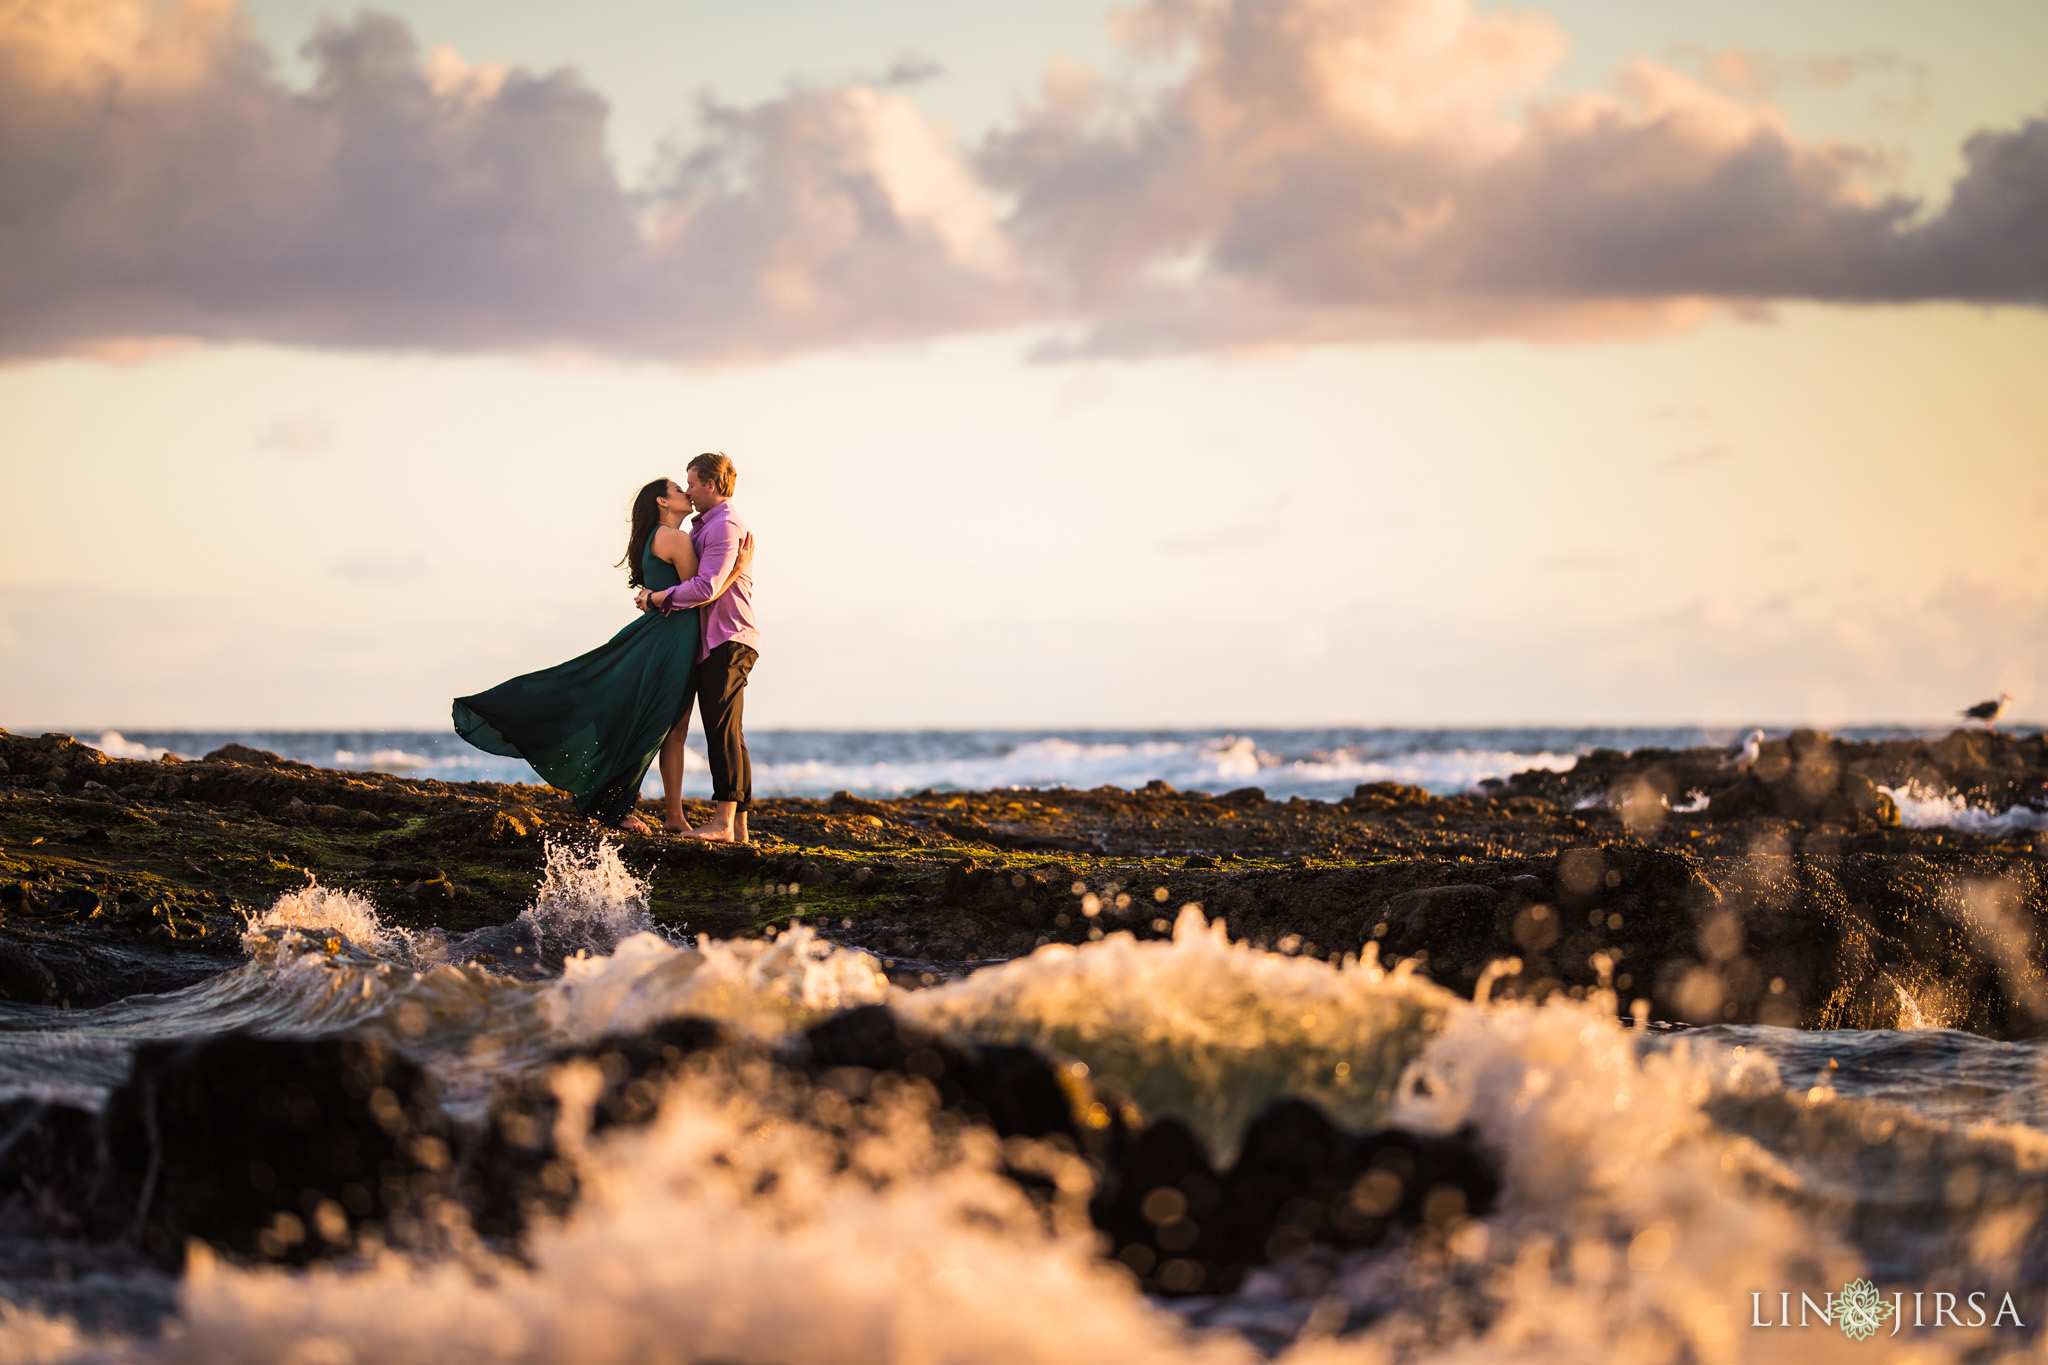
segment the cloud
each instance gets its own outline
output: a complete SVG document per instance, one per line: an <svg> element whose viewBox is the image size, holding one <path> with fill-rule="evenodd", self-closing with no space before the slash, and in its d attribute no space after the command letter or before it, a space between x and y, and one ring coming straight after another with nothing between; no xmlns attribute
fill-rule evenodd
<svg viewBox="0 0 2048 1365"><path fill-rule="evenodd" d="M188 337L322 346L492 349L564 346L680 356L732 356L996 324L1014 316L1016 291L992 207L945 136L902 92L859 87L802 92L750 109L708 108L704 139L671 165L661 184L637 195L620 186L604 151L605 102L572 73L469 66L445 49L424 60L401 22L375 13L320 28L307 47L318 75L303 93L283 86L239 11L222 0L20 0L0 10L0 262L0 354L83 350L128 337Z"/></svg>
<svg viewBox="0 0 2048 1365"><path fill-rule="evenodd" d="M1784 298L1864 301L1954 298L2048 301L2048 239L2037 231L2048 194L2048 122L1974 137L1952 204L1923 223L1914 202L1868 189L1883 159L1863 149L1796 139L1782 115L1645 60L1626 66L1611 93L1540 96L1564 49L1563 34L1543 15L1477 11L1464 0L1286 0L1209 4L1156 0L1147 39L1190 51L1187 75L1135 109L1110 82L1064 79L1024 123L994 138L982 156L988 176L1017 196L1013 232L1058 263L1090 314L1080 348L1121 350L1392 335L1567 334L1667 326L1698 316L1705 306Z"/></svg>
<svg viewBox="0 0 2048 1365"><path fill-rule="evenodd" d="M699 132L648 185L622 186L604 151L605 101L572 72L470 66L445 48L423 57L403 23L374 13L320 27L306 49L317 74L307 90L286 87L232 0L13 0L0 14L0 355L143 355L173 339L445 350L564 348L716 361L1033 323L1061 330L1047 351L1131 352L1400 336L1581 336L1657 330L1767 300L2048 302L2048 121L1973 136L1952 199L1938 211L1876 189L1887 163L1872 150L1800 139L1761 97L1773 83L1846 79L1883 65L1869 56L1827 65L1721 61L1721 87L1645 60L1628 65L1606 93L1544 94L1567 39L1543 14L1477 11L1468 0L1152 0L1118 21L1130 69L1110 75L1056 62L1037 102L970 149L917 107L912 62L877 83L803 89L751 106L704 105Z"/></svg>
<svg viewBox="0 0 2048 1365"><path fill-rule="evenodd" d="M1736 48L1710 49L1694 44L1681 44L1673 54L1680 64L1695 71L1713 87L1749 97L1767 97L1785 89L1835 89L1866 81L1905 83L1911 91L1902 108L1923 104L1931 73L1927 64L1884 49L1867 48L1859 51L1789 56L1770 52Z"/></svg>

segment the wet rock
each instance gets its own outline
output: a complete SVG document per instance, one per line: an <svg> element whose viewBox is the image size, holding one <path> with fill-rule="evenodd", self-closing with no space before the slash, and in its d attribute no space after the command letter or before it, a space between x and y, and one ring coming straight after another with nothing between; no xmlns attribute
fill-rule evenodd
<svg viewBox="0 0 2048 1365"><path fill-rule="evenodd" d="M1379 919L1387 925L1382 951L1385 960L1423 956L1439 974L1474 975L1498 940L1497 915L1503 901L1502 893L1484 885L1454 884L1415 890L1393 898L1379 911Z"/></svg>
<svg viewBox="0 0 2048 1365"><path fill-rule="evenodd" d="M50 908L53 912L84 915L96 914L101 906L101 899L97 892L87 888L69 888L60 892L50 900Z"/></svg>
<svg viewBox="0 0 2048 1365"><path fill-rule="evenodd" d="M1072 1137L1076 1131L1069 1101L1049 1061L1033 1048L1000 1044L961 1045L908 1024L882 1005L847 1010L813 1027L804 1036L803 1059L814 1073L842 1071L887 1072L920 1076L933 1083L944 1106L990 1126L1001 1136L1042 1137L1058 1133Z"/></svg>
<svg viewBox="0 0 2048 1365"><path fill-rule="evenodd" d="M1346 804L1358 811L1383 810L1414 806L1426 806L1435 799L1426 789L1417 786L1389 781L1380 781L1357 786Z"/></svg>
<svg viewBox="0 0 2048 1365"><path fill-rule="evenodd" d="M1339 1128L1313 1103L1285 1098L1267 1107L1246 1129L1238 1158L1227 1173L1216 1174L1195 1137L1176 1119L1162 1119L1116 1147L1090 1213L1122 1259L1153 1292L1176 1295L1233 1291L1250 1268L1298 1255L1313 1244L1372 1246L1400 1227L1440 1237L1493 1209L1500 1185L1494 1165L1468 1137L1432 1138L1390 1129L1355 1135Z"/></svg>
<svg viewBox="0 0 2048 1365"><path fill-rule="evenodd" d="M271 751L260 750L238 743L229 743L206 754L201 761L205 763L222 763L253 767L263 767L289 771L314 772L313 766L283 757Z"/></svg>
<svg viewBox="0 0 2048 1365"><path fill-rule="evenodd" d="M494 844L515 844L529 842L534 836L529 822L512 813L500 810L492 812L487 828L483 832L483 839ZM361 812L374 822L376 818L371 812Z"/></svg>
<svg viewBox="0 0 2048 1365"><path fill-rule="evenodd" d="M81 1213L104 1158L97 1116L86 1109L42 1100L17 1099L0 1102L0 1217L14 1225L73 1232L82 1228Z"/></svg>
<svg viewBox="0 0 2048 1365"><path fill-rule="evenodd" d="M556 1054L542 1071L521 1074L500 1085L490 1101L488 1122L483 1131L463 1147L459 1160L460 1192L475 1229L488 1237L515 1238L538 1213L560 1213L572 1202L579 1185L572 1165L563 1161L555 1143L562 1104L550 1077L554 1068L581 1061L596 1065L601 1080L590 1115L590 1131L645 1123L656 1114L663 1085L690 1056L727 1045L728 1037L717 1022L690 1015L669 1020L643 1033L610 1037Z"/></svg>
<svg viewBox="0 0 2048 1365"><path fill-rule="evenodd" d="M235 1257L302 1263L347 1250L371 1227L386 1241L429 1243L437 1227L432 1206L447 1194L451 1161L448 1130L427 1077L415 1065L368 1038L272 1039L235 1034L144 1046L137 1052L129 1080L111 1095L100 1126L107 1158L90 1214L103 1232L137 1235L143 1248L167 1264L177 1264L188 1238L197 1238Z"/></svg>
<svg viewBox="0 0 2048 1365"><path fill-rule="evenodd" d="M947 870L942 885L941 893L946 903L955 906L965 906L975 897L987 880L987 871L970 859L962 859L950 865Z"/></svg>
<svg viewBox="0 0 2048 1365"><path fill-rule="evenodd" d="M205 979L223 969L225 955L237 953L224 939L217 949L209 941L202 945L179 943L173 951L143 952L41 930L14 934L0 929L0 996L21 1003L90 1007L137 994L175 991ZM93 922L108 923L111 916Z"/></svg>
<svg viewBox="0 0 2048 1365"><path fill-rule="evenodd" d="M40 1005L56 1004L60 997L60 987L55 977L29 945L0 937L0 999L12 1003Z"/></svg>
<svg viewBox="0 0 2048 1365"><path fill-rule="evenodd" d="M430 909L446 907L454 902L457 897L456 889L442 876L426 880L416 881L406 886L397 893L397 899L402 903L417 907Z"/></svg>
<svg viewBox="0 0 2048 1365"><path fill-rule="evenodd" d="M834 792L824 807L831 813L837 815L862 815L885 819L893 814L889 806L884 803L857 797L846 791Z"/></svg>
<svg viewBox="0 0 2048 1365"><path fill-rule="evenodd" d="M1757 819L1766 816L1831 825L1848 832L1862 832L1897 826L1900 818L1896 803L1869 775L1841 766L1835 745L1819 732L1797 731L1779 762L1760 759L1750 770L1712 798L1707 815L1716 822Z"/></svg>
<svg viewBox="0 0 2048 1365"><path fill-rule="evenodd" d="M402 882L415 882L428 880L445 879L446 873L437 866L423 863L392 861L377 861L362 870L364 876Z"/></svg>

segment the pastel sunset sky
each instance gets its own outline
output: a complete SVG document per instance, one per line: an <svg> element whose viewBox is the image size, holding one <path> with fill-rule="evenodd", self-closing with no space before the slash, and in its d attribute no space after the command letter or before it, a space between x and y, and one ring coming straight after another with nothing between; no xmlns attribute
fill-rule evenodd
<svg viewBox="0 0 2048 1365"><path fill-rule="evenodd" d="M593 648L630 617L620 556L633 489L714 448L738 463L765 637L748 722L763 727L1937 721L2004 689L2022 716L2048 716L2048 15L2040 0L1574 0L1528 9L1456 0L1156 0L1131 7L917 0L398 0L367 11L291 0L0 0L0 724L9 727L442 727L450 698Z"/></svg>

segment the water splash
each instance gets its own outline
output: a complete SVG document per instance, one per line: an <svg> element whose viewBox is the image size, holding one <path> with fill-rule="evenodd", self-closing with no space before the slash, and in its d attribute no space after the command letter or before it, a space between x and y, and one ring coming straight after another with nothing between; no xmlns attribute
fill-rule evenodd
<svg viewBox="0 0 2048 1365"><path fill-rule="evenodd" d="M325 888L310 878L305 888L281 895L267 910L249 916L242 939L243 949L253 957L267 957L280 952L324 951L333 956L344 944L394 960L415 960L423 938L382 922L373 903L355 892Z"/></svg>
<svg viewBox="0 0 2048 1365"><path fill-rule="evenodd" d="M1913 829L1950 829L1991 838L2006 838L2026 831L2048 831L2048 812L2016 804L2002 812L1971 806L1960 792L1943 792L1915 782L1896 788L1884 788L1898 806L1901 826Z"/></svg>
<svg viewBox="0 0 2048 1365"><path fill-rule="evenodd" d="M600 837L593 846L547 839L543 875L532 904L518 917L543 953L565 955L578 951L608 953L629 937L655 928L649 911L647 883L630 872L620 860L618 849L608 838Z"/></svg>
<svg viewBox="0 0 2048 1365"><path fill-rule="evenodd" d="M890 997L890 987L877 961L867 953L837 948L817 938L809 926L797 925L770 940L716 940L700 936L694 947L678 948L652 933L633 935L608 956L578 956L565 962L563 976L547 990L545 1007L555 1030L567 1040L586 1041L611 1033L644 1029L683 1013L711 1017L753 1036L771 1040L845 1008L882 1002Z"/></svg>
<svg viewBox="0 0 2048 1365"><path fill-rule="evenodd" d="M1898 1016L1896 1026L1901 1029L1922 1029L1931 1027L1915 998L1902 986L1892 983L1898 1004Z"/></svg>
<svg viewBox="0 0 2048 1365"><path fill-rule="evenodd" d="M90 747L98 750L113 758L153 762L162 758L171 751L163 747L132 741L118 731L109 730L102 733L97 740L82 741Z"/></svg>
<svg viewBox="0 0 2048 1365"><path fill-rule="evenodd" d="M362 1265L293 1271L233 1267L199 1255L179 1289L179 1327L155 1342L120 1345L105 1358L162 1365L377 1362L381 1365L569 1361L597 1365L708 1361L831 1361L854 1365L1110 1362L1120 1365L1250 1365L1252 1354L1233 1340L1194 1340L1140 1297L1071 1219L1049 1224L998 1165L1026 1153L984 1131L934 1124L931 1092L913 1083L884 1089L860 1112L828 1088L813 1091L765 1067L687 1070L650 1126L591 1139L582 1162L582 1198L565 1219L536 1226L521 1262L427 1263L385 1256ZM1085 1179L1071 1155L1039 1150L1069 1203L1085 1193Z"/></svg>
<svg viewBox="0 0 2048 1365"><path fill-rule="evenodd" d="M366 753L359 753L346 749L337 749L332 756L332 766L348 769L364 769L396 773L404 773L431 767L435 762L434 758L397 748L382 748Z"/></svg>
<svg viewBox="0 0 2048 1365"><path fill-rule="evenodd" d="M1452 1007L1455 996L1404 971L1382 971L1375 955L1338 965L1254 949L1229 940L1224 921L1206 922L1198 906L1181 910L1170 942L1140 941L1121 931L1084 946L1048 945L1022 959L983 969L960 981L902 996L898 1008L924 1024L972 1036L1030 1043L1081 1062L1102 1088L1128 1095L1149 1112L1187 1118L1219 1158L1228 1160L1247 1120L1281 1094L1307 1095L1347 1124L1366 1128L1384 1119L1402 1072Z"/></svg>

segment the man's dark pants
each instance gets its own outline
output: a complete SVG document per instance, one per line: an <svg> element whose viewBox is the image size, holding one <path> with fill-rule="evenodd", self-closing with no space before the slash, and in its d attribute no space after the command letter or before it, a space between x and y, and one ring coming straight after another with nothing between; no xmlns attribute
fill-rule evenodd
<svg viewBox="0 0 2048 1365"><path fill-rule="evenodd" d="M741 812L751 808L751 764L742 729L744 691L749 674L759 655L752 647L732 640L715 647L698 665L692 679L692 692L703 727L708 761L714 784L713 801L734 801Z"/></svg>

